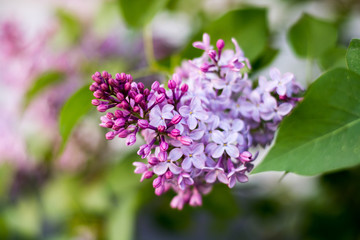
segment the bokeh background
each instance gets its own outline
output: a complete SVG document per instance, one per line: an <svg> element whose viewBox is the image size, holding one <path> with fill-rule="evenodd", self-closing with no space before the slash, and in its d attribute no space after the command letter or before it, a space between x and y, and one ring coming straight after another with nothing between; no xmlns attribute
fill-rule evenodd
<svg viewBox="0 0 360 240"><path fill-rule="evenodd" d="M181 211L170 209L171 192L158 198L153 192L151 181L139 182L140 177L134 174L132 163L137 157L136 146L127 149L121 139L106 142L103 129L98 126L100 115L87 106L77 105L72 120L74 127L66 136L59 127L59 116L64 105L75 92L91 82L91 74L96 71L127 72L144 81L166 80L182 59L199 55L199 51L190 47L192 41L201 37L203 31L221 32L228 36L240 37L240 41L248 46L254 77L267 73L269 65L278 67L282 72L293 72L299 81L305 86L317 77L330 65L342 65L335 56L343 54L352 38L360 38L360 4L358 0L274 0L270 1L212 0L193 1L189 0L149 1L145 5L133 0L131 11L122 8L127 0L0 0L0 100L1 104L0 123L0 239L177 239L360 239L360 167L313 177L271 172L250 175L249 183L239 185L230 190L223 186L216 186L211 194L205 197L202 207L194 208L187 206ZM297 57L288 44L287 31L304 13L332 22L338 28L337 52L326 56L320 63ZM264 13L266 26L243 24L232 21L210 24L231 11L250 21L256 21L258 12ZM267 150L261 148L259 163ZM77 111L84 111L83 115L79 120ZM246 17L239 15L247 11Z"/></svg>

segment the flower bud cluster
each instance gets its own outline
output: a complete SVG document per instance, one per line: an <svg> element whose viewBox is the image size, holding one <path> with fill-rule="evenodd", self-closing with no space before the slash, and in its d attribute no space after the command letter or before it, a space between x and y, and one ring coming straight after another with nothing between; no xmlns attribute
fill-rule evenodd
<svg viewBox="0 0 360 240"><path fill-rule="evenodd" d="M252 170L257 154L250 153L249 149L259 144L264 146L270 143L278 125L300 99L295 97L302 89L291 73L282 74L276 69L271 69L269 80L261 75L256 88L248 76L251 66L236 41L232 39L236 51L224 49L224 41L220 39L216 44L216 51L210 44L210 37L205 33L202 42L195 42L193 46L204 51L201 57L184 63L167 83L167 90L157 80L152 84L151 89L145 89L143 83L134 83L130 74L116 74L115 80L108 72L96 73L92 76L94 82L90 87L96 98L92 102L101 113L115 107L114 112L108 112L102 117L100 126L112 129L106 135L107 140L118 136L127 139L126 145L135 144L137 132L141 134L145 141L137 153L147 162L134 162L135 173L142 174L141 180L152 178L155 194L160 195L172 188L177 194L170 203L171 207L181 209L186 204L197 206L202 205L202 195L209 193L214 183L219 182L227 185L231 188L238 182L243 183L248 181L247 173Z"/></svg>

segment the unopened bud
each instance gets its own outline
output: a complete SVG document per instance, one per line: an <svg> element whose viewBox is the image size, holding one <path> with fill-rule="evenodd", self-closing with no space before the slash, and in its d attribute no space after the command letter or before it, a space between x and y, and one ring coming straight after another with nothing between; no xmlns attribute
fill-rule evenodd
<svg viewBox="0 0 360 240"><path fill-rule="evenodd" d="M156 103L160 103L164 101L166 97L164 93L161 94L156 97Z"/></svg>
<svg viewBox="0 0 360 240"><path fill-rule="evenodd" d="M149 124L149 122L147 120L143 119L139 119L138 122L137 121L139 127L143 129L144 129L148 128Z"/></svg>
<svg viewBox="0 0 360 240"><path fill-rule="evenodd" d="M170 79L168 82L168 88L172 90L176 88L176 86L177 86L175 81Z"/></svg>
<svg viewBox="0 0 360 240"><path fill-rule="evenodd" d="M182 120L182 116L180 115L175 115L172 119L170 123L173 124L177 124Z"/></svg>

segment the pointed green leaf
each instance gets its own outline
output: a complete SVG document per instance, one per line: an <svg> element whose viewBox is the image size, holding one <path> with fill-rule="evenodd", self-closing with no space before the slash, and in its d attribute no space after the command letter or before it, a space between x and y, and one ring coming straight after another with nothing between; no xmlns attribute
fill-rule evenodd
<svg viewBox="0 0 360 240"><path fill-rule="evenodd" d="M73 44L78 42L80 39L82 35L83 31L82 25L78 18L74 15L64 9L59 9L56 11L56 15L60 23L61 28L60 29L60 34L61 34L66 38L63 40L69 42L69 44Z"/></svg>
<svg viewBox="0 0 360 240"><path fill-rule="evenodd" d="M339 67L346 68L346 64L345 57L347 51L345 47L336 47L328 50L323 54L321 55L319 59L319 63L320 67L324 70L328 70Z"/></svg>
<svg viewBox="0 0 360 240"><path fill-rule="evenodd" d="M26 108L35 97L49 86L59 83L63 81L65 76L62 72L54 70L53 70L48 71L43 73L39 76L37 78L32 85L27 91L25 94L24 101L24 108Z"/></svg>
<svg viewBox="0 0 360 240"><path fill-rule="evenodd" d="M142 27L150 22L157 12L164 8L169 0L117 0L123 18L129 26L136 28Z"/></svg>
<svg viewBox="0 0 360 240"><path fill-rule="evenodd" d="M352 39L352 40L348 48L346 55L346 60L348 68L353 71L359 74L360 74L360 39Z"/></svg>
<svg viewBox="0 0 360 240"><path fill-rule="evenodd" d="M318 57L322 54L327 50L335 46L337 39L337 32L336 28L333 23L325 21L307 14L304 14L290 29L288 33L288 37L290 44L297 55L304 58L314 58Z"/></svg>
<svg viewBox="0 0 360 240"><path fill-rule="evenodd" d="M266 171L285 171L297 173L303 175L313 175L354 166L360 163L360 98L359 94L360 90L360 76L346 69L335 69L324 74L315 81L308 90L304 99L292 113L282 122L274 145L260 165L254 171L254 173Z"/></svg>
<svg viewBox="0 0 360 240"><path fill-rule="evenodd" d="M91 101L93 98L88 85L86 85L73 94L67 101L62 108L59 118L59 128L60 134L62 138L62 141L60 149L60 153L62 152L71 133L73 129L76 125L80 119L82 117L90 111L94 107L91 105Z"/></svg>

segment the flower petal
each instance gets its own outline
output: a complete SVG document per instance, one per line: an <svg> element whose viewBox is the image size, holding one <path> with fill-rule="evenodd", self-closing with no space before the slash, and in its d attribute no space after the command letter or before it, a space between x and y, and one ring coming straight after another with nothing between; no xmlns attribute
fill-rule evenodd
<svg viewBox="0 0 360 240"><path fill-rule="evenodd" d="M198 155L203 153L204 151L204 144L200 143L201 144L196 144L193 149L193 155Z"/></svg>
<svg viewBox="0 0 360 240"><path fill-rule="evenodd" d="M174 149L170 151L169 156L168 158L172 161L176 161L176 160L180 159L183 154L183 153L180 148L174 148Z"/></svg>
<svg viewBox="0 0 360 240"><path fill-rule="evenodd" d="M229 180L224 172L225 171L219 171L218 169L217 176L218 180L223 183L226 184L230 183L229 182Z"/></svg>
<svg viewBox="0 0 360 240"><path fill-rule="evenodd" d="M282 103L278 108L277 113L278 111L278 114L283 116L288 114L291 110L293 106L289 103Z"/></svg>
<svg viewBox="0 0 360 240"><path fill-rule="evenodd" d="M224 149L225 150L223 145L218 145L212 154L212 157L217 158L218 158L224 153Z"/></svg>
<svg viewBox="0 0 360 240"><path fill-rule="evenodd" d="M186 157L183 161L181 165L183 169L188 170L190 170L192 165L192 162L190 157Z"/></svg>
<svg viewBox="0 0 360 240"><path fill-rule="evenodd" d="M187 122L189 126L189 129L192 130L196 128L197 124L197 119L193 116L195 115L189 115Z"/></svg>
<svg viewBox="0 0 360 240"><path fill-rule="evenodd" d="M190 111L190 110L189 106L182 106L181 108L180 106L179 113L180 113L182 117L187 117L189 115Z"/></svg>
<svg viewBox="0 0 360 240"><path fill-rule="evenodd" d="M212 139L215 143L219 144L223 144L225 139L223 138L225 138L222 132L218 131L219 130L214 130L212 134Z"/></svg>
<svg viewBox="0 0 360 240"><path fill-rule="evenodd" d="M225 147L225 150L228 155L234 158L237 158L239 155L240 154L238 148L236 146L232 145L229 145Z"/></svg>
<svg viewBox="0 0 360 240"><path fill-rule="evenodd" d="M214 171L210 171L210 172L206 174L205 179L207 183L214 183L216 180L216 172Z"/></svg>
<svg viewBox="0 0 360 240"><path fill-rule="evenodd" d="M175 174L177 174L181 173L182 170L183 169L177 166L173 163L170 163L169 166L170 171Z"/></svg>
<svg viewBox="0 0 360 240"><path fill-rule="evenodd" d="M197 157L193 157L192 162L195 167L199 169L203 169L205 166L205 159L199 156L195 156Z"/></svg>
<svg viewBox="0 0 360 240"><path fill-rule="evenodd" d="M168 167L169 167L167 162L160 162L160 163L154 166L153 168L153 172L158 175L162 175L167 171Z"/></svg>
<svg viewBox="0 0 360 240"><path fill-rule="evenodd" d="M270 71L269 76L270 74L270 77L274 80L279 81L281 77L281 71L280 73L279 69L275 68L271 68Z"/></svg>

